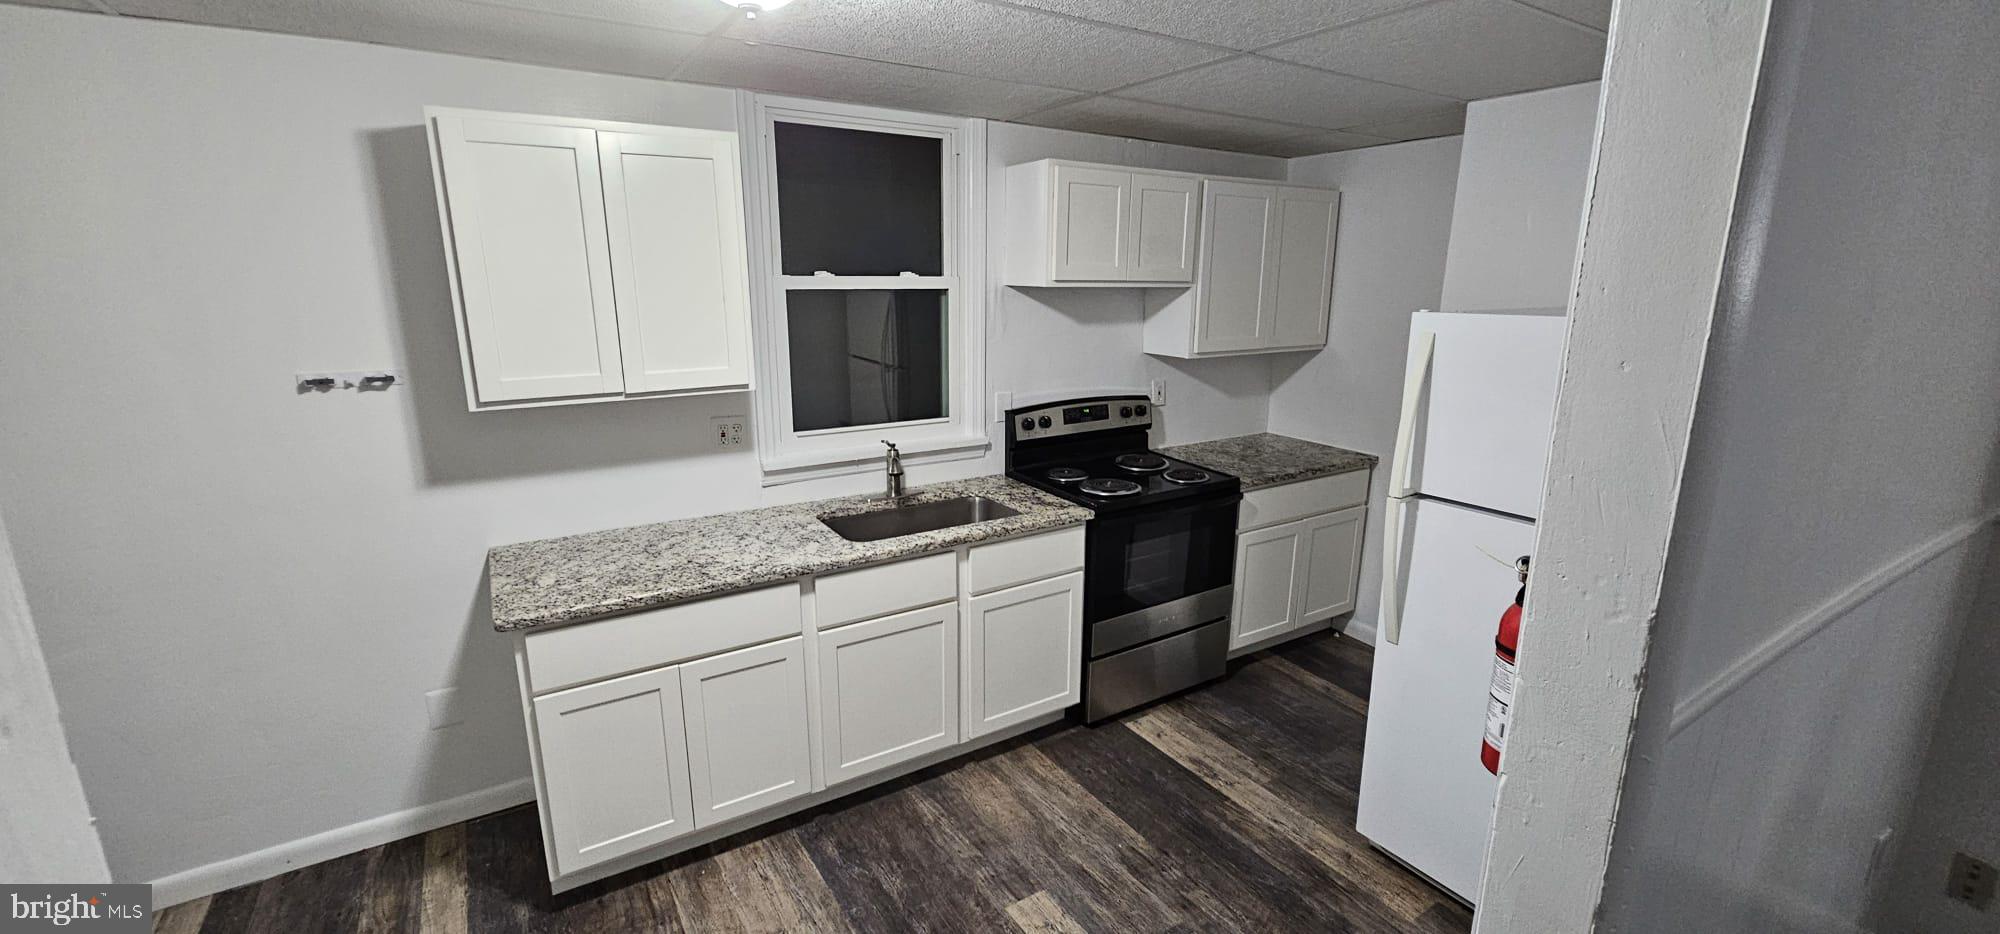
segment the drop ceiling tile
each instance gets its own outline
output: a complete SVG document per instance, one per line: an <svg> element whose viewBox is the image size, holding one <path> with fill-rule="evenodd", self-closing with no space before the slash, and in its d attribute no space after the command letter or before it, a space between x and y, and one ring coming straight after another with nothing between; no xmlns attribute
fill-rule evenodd
<svg viewBox="0 0 2000 934"><path fill-rule="evenodd" d="M254 0L111 0L123 14L367 42L590 71L660 78L670 77L701 45L702 38L688 33L451 0L324 0L312 3L267 3Z"/></svg>
<svg viewBox="0 0 2000 934"><path fill-rule="evenodd" d="M1203 46L1019 8L967 0L802 0L779 11L731 24L726 33L736 38L1051 87L1101 91L1214 59L1226 53Z"/></svg>
<svg viewBox="0 0 2000 934"><path fill-rule="evenodd" d="M26 6L54 8L90 12L103 12L97 5L89 0L6 0L8 2Z"/></svg>
<svg viewBox="0 0 2000 934"><path fill-rule="evenodd" d="M1265 50L1264 55L1469 100L1474 100L1596 79L1601 73L1605 36L1504 0L1447 0L1326 32Z"/></svg>
<svg viewBox="0 0 2000 934"><path fill-rule="evenodd" d="M1038 112L1015 121L1040 126L1233 151L1257 151L1250 147L1272 145L1307 132L1306 128L1224 114L1208 113L1152 103L1105 96L1098 96Z"/></svg>
<svg viewBox="0 0 2000 934"><path fill-rule="evenodd" d="M714 0L457 0L468 5L513 9L704 34L710 33L727 22L742 18L742 14Z"/></svg>
<svg viewBox="0 0 2000 934"><path fill-rule="evenodd" d="M766 44L751 44L720 36L711 40L677 76L678 80L907 109L1003 119L1043 108L1076 96L1073 92Z"/></svg>
<svg viewBox="0 0 2000 934"><path fill-rule="evenodd" d="M1338 129L1362 123L1385 121L1432 111L1453 103L1449 98L1344 76L1253 56L1244 56L1119 90L1120 96L1326 129Z"/></svg>
<svg viewBox="0 0 2000 934"><path fill-rule="evenodd" d="M1221 5L1212 0L1013 0L1023 5L1232 48L1246 50L1405 6L1423 0L1239 0Z"/></svg>
<svg viewBox="0 0 2000 934"><path fill-rule="evenodd" d="M1391 141L1344 131L1326 130L1314 130L1304 134L1262 145L1249 147L1242 151L1259 154L1290 158L1383 145Z"/></svg>
<svg viewBox="0 0 2000 934"><path fill-rule="evenodd" d="M1464 131L1465 107L1461 104L1445 110L1398 120L1355 126L1347 129L1351 132L1381 138L1388 141L1397 142L1460 134Z"/></svg>
<svg viewBox="0 0 2000 934"><path fill-rule="evenodd" d="M1526 4L1602 30L1608 30L1611 16L1612 0L1518 0Z"/></svg>

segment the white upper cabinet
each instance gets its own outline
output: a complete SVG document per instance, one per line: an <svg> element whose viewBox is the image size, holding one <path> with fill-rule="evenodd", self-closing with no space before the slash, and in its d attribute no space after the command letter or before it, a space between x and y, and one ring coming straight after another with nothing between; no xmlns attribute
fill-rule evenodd
<svg viewBox="0 0 2000 934"><path fill-rule="evenodd" d="M620 400L639 396L748 389L747 282L740 174L734 133L432 108L427 115L470 409Z"/></svg>
<svg viewBox="0 0 2000 934"><path fill-rule="evenodd" d="M1044 160L1010 167L1007 171L1007 284L1017 286L1172 286L1192 283L1199 204L1197 175L1134 171L1123 167Z"/></svg>
<svg viewBox="0 0 2000 934"><path fill-rule="evenodd" d="M674 392L749 385L749 370L744 239L735 142L728 134L686 131L602 132L597 133L626 389L628 393Z"/></svg>
<svg viewBox="0 0 2000 934"><path fill-rule="evenodd" d="M1338 219L1338 192L1231 179L1208 179L1203 182L1197 273L1192 290L1149 294L1143 349L1151 354L1184 358L1318 348L1326 343Z"/></svg>
<svg viewBox="0 0 2000 934"><path fill-rule="evenodd" d="M476 399L485 402L616 394L624 389L596 134L586 127L529 124L456 116L435 118L439 157L448 175L444 193L448 235L458 271L462 333Z"/></svg>

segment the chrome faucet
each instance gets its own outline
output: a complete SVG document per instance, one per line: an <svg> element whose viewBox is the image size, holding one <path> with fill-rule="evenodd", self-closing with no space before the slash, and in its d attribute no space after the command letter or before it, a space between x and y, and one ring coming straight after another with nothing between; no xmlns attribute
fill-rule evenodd
<svg viewBox="0 0 2000 934"><path fill-rule="evenodd" d="M886 498L893 500L899 499L904 495L905 485L905 474L902 464L899 450L895 444L884 440L887 449L885 457L886 477Z"/></svg>

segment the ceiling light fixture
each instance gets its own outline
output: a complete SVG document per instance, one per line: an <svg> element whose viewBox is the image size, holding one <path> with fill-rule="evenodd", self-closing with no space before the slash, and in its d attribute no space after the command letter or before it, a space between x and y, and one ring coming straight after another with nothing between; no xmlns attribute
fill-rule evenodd
<svg viewBox="0 0 2000 934"><path fill-rule="evenodd" d="M743 11L747 19L756 19L760 13L774 12L788 4L792 0L721 0L724 4Z"/></svg>

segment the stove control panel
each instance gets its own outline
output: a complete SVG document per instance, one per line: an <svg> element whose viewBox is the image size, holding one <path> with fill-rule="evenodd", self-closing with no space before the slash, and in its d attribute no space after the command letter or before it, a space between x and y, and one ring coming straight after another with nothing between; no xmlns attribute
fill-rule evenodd
<svg viewBox="0 0 2000 934"><path fill-rule="evenodd" d="M1124 428L1150 428L1153 421L1153 407L1145 397L1118 397L1109 399L1079 400L1039 407L1012 410L1009 415L1009 433L1013 440L1033 440Z"/></svg>

